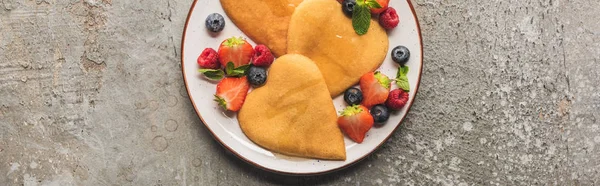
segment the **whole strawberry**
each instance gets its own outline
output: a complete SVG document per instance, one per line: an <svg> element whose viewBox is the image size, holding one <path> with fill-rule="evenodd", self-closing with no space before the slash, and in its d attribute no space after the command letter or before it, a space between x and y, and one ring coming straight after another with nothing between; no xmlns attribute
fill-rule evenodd
<svg viewBox="0 0 600 186"><path fill-rule="evenodd" d="M399 110L403 108L407 103L409 99L409 94L403 90L399 89L398 89L391 91L388 98L385 103L388 108L394 110Z"/></svg>
<svg viewBox="0 0 600 186"><path fill-rule="evenodd" d="M270 50L267 46L263 45L257 45L255 48L255 55L254 55L252 64L255 66L262 67L266 67L270 66L273 62L274 61L274 57Z"/></svg>
<svg viewBox="0 0 600 186"><path fill-rule="evenodd" d="M353 106L348 106L342 111L341 115L338 119L338 125L340 128L349 138L358 143L362 143L366 134L372 127L374 123L374 120L368 109L366 107L359 105L355 105Z"/></svg>
<svg viewBox="0 0 600 186"><path fill-rule="evenodd" d="M391 80L385 75L379 72L371 72L364 75L360 78L360 87L363 93L363 101L362 103L365 107L370 108L375 105L384 103L387 99L390 92Z"/></svg>
<svg viewBox="0 0 600 186"><path fill-rule="evenodd" d="M380 25L386 29L392 29L398 26L399 22L399 17L396 11L393 7L388 7L386 10L381 13L379 17L379 21Z"/></svg>
<svg viewBox="0 0 600 186"><path fill-rule="evenodd" d="M217 89L214 100L222 107L227 110L236 112L240 110L244 102L250 86L248 82L246 76L238 78L232 77L228 77L221 80L217 86Z"/></svg>
<svg viewBox="0 0 600 186"><path fill-rule="evenodd" d="M220 68L220 64L218 60L218 55L216 51L214 49L210 48L206 48L206 50L205 48L199 57L198 56L197 62L202 69L218 69Z"/></svg>
<svg viewBox="0 0 600 186"><path fill-rule="evenodd" d="M219 58L220 63L222 67L226 67L227 63L232 62L235 68L249 64L251 60L254 55L254 51L253 46L244 39L240 37L232 37L222 42L218 50Z"/></svg>

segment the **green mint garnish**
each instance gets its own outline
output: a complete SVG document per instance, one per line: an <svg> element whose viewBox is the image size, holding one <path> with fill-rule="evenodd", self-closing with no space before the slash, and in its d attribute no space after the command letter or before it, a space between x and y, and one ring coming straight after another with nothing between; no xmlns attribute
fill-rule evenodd
<svg viewBox="0 0 600 186"><path fill-rule="evenodd" d="M203 75L209 79L214 80L219 80L223 78L224 76L224 72L222 70L208 69L200 69L199 72L203 74Z"/></svg>
<svg viewBox="0 0 600 186"><path fill-rule="evenodd" d="M409 84L407 75L409 70L409 67L407 66L402 66L400 67L399 67L396 79L396 83L399 88L407 92L410 92L410 84Z"/></svg>
<svg viewBox="0 0 600 186"><path fill-rule="evenodd" d="M371 17L370 10L367 4L366 4L360 0L359 0L354 8L352 18L352 24L355 31L358 35L363 35L367 33L370 26L370 21Z"/></svg>
<svg viewBox="0 0 600 186"><path fill-rule="evenodd" d="M239 77L244 76L247 70L250 66L251 65L246 65L235 68L235 64L234 66L233 62L228 62L225 69L225 73L229 76Z"/></svg>
<svg viewBox="0 0 600 186"><path fill-rule="evenodd" d="M363 35L367 33L370 26L370 21L371 17L370 8L382 8L382 6L375 0L358 0L356 5L354 8L352 18L352 24L355 31L358 35Z"/></svg>

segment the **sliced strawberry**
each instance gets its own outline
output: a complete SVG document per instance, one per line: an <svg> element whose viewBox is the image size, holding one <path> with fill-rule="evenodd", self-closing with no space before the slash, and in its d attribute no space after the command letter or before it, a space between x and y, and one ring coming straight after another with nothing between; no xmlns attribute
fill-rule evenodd
<svg viewBox="0 0 600 186"><path fill-rule="evenodd" d="M355 105L353 106L349 106L344 109L341 115L338 119L338 125L343 132L350 138L354 141L358 143L362 143L364 139L365 135L372 127L374 123L374 119L366 107L359 105Z"/></svg>
<svg viewBox="0 0 600 186"><path fill-rule="evenodd" d="M254 55L254 51L253 46L244 39L240 37L232 37L222 42L218 50L219 57L219 61L222 67L226 67L228 62L232 62L235 68L249 64L251 60Z"/></svg>
<svg viewBox="0 0 600 186"><path fill-rule="evenodd" d="M250 86L248 82L246 76L238 78L228 77L223 79L217 86L217 90L215 96L215 101L222 107L227 110L234 111L236 112L240 110L244 102Z"/></svg>
<svg viewBox="0 0 600 186"><path fill-rule="evenodd" d="M370 108L375 105L384 103L387 99L390 91L391 84L391 80L385 75L379 72L371 72L362 76L360 80L360 87L363 93L363 101L362 103L365 107Z"/></svg>

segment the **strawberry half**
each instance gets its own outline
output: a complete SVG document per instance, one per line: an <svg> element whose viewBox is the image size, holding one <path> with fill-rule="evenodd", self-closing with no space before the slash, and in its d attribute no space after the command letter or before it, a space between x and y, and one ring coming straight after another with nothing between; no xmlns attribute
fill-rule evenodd
<svg viewBox="0 0 600 186"><path fill-rule="evenodd" d="M365 107L370 108L375 105L384 103L387 99L390 92L391 80L385 75L379 72L371 72L362 76L360 80L360 87L363 93L363 101L362 103Z"/></svg>
<svg viewBox="0 0 600 186"><path fill-rule="evenodd" d="M235 68L249 64L251 60L254 55L254 51L253 46L244 39L240 37L232 37L222 42L218 50L219 60L222 67L226 67L228 62L232 62Z"/></svg>
<svg viewBox="0 0 600 186"><path fill-rule="evenodd" d="M338 125L343 132L350 138L354 141L358 143L362 143L366 134L372 127L374 123L374 119L366 107L359 105L355 105L353 106L348 106L342 111L341 115L338 119Z"/></svg>
<svg viewBox="0 0 600 186"><path fill-rule="evenodd" d="M217 90L215 96L215 101L222 107L227 110L236 112L240 110L244 102L250 86L248 82L246 76L238 78L228 77L223 79L217 86Z"/></svg>

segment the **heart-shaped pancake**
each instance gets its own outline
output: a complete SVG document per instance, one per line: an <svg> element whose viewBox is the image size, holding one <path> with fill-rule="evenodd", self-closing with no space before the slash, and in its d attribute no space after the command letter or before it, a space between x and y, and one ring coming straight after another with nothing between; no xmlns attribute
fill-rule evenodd
<svg viewBox="0 0 600 186"><path fill-rule="evenodd" d="M301 54L306 56L316 63L324 77L331 95L333 97L337 96L351 86L356 84L362 75L375 70L381 65L385 58L388 50L389 41L386 32L377 22L372 20L367 34L360 36L354 31L351 19L346 16L343 12L339 2L332 0L306 0L296 8L289 25L287 52L291 54Z"/></svg>
<svg viewBox="0 0 600 186"><path fill-rule="evenodd" d="M222 6L227 15L235 24L242 31L258 44L263 44L267 46L271 49L275 56L280 56L285 54L289 21L297 5L303 1L301 0L220 0Z"/></svg>
<svg viewBox="0 0 600 186"><path fill-rule="evenodd" d="M307 57L296 54L288 54L278 58L269 69L267 83L261 87L255 89L248 94L244 104L238 114L240 127L248 138L257 144L269 150L283 154L302 157L335 160L344 160L346 156L343 136L337 124L337 115L331 98L324 80L317 66Z"/></svg>

